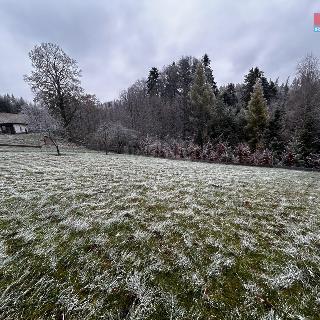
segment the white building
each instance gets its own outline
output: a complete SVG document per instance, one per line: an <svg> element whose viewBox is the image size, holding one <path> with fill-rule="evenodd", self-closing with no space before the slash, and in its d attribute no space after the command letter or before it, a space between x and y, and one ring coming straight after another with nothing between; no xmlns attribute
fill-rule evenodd
<svg viewBox="0 0 320 320"><path fill-rule="evenodd" d="M0 113L0 133L7 134L15 134L28 133L27 121L25 115L21 114L4 113Z"/></svg>

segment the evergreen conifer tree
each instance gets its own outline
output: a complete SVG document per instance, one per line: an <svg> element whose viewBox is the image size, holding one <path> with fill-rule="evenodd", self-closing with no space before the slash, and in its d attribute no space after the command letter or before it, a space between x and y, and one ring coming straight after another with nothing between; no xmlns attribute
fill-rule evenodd
<svg viewBox="0 0 320 320"><path fill-rule="evenodd" d="M192 107L192 123L194 128L195 138L195 142L202 147L206 141L209 134L208 130L210 121L212 108L214 101L214 94L211 87L206 80L205 71L202 64L198 62L195 75L190 92L190 96Z"/></svg>
<svg viewBox="0 0 320 320"><path fill-rule="evenodd" d="M148 94L153 95L157 95L159 90L158 85L159 76L159 72L157 68L155 67L153 67L149 72L147 83Z"/></svg>
<svg viewBox="0 0 320 320"><path fill-rule="evenodd" d="M284 114L283 110L280 109L280 107L276 107L278 108L275 110L273 115L269 122L266 134L268 145L268 147L274 151L277 155L280 155L284 150L283 128Z"/></svg>
<svg viewBox="0 0 320 320"><path fill-rule="evenodd" d="M245 103L247 106L247 104L250 100L253 89L257 80L257 79L261 79L261 83L263 90L264 96L269 102L270 95L269 84L268 80L264 77L264 72L262 71L257 67L250 69L248 74L245 77L244 83L244 87L242 99ZM275 90L272 86L271 91Z"/></svg>
<svg viewBox="0 0 320 320"><path fill-rule="evenodd" d="M180 106L182 125L182 138L185 139L191 134L190 116L190 89L192 82L192 70L191 57L183 57L177 62L178 72L178 91L181 98L181 102Z"/></svg>
<svg viewBox="0 0 320 320"><path fill-rule="evenodd" d="M263 90L262 83L261 79L258 79L255 84L251 98L248 105L247 116L247 127L246 127L249 139L249 142L252 148L256 149L258 145L262 142L264 135L268 122L268 115L267 102L264 96Z"/></svg>
<svg viewBox="0 0 320 320"><path fill-rule="evenodd" d="M235 85L233 83L229 83L226 88L222 95L222 98L223 102L229 106L233 106L232 107L236 105L238 101L238 99L236 95Z"/></svg>
<svg viewBox="0 0 320 320"><path fill-rule="evenodd" d="M179 92L178 88L179 84L179 77L178 68L175 63L174 61L173 63L166 68L164 72L165 74L165 96L170 99L174 99L178 94Z"/></svg>
<svg viewBox="0 0 320 320"><path fill-rule="evenodd" d="M219 91L217 87L217 85L214 78L212 69L210 65L211 63L211 61L208 55L206 54L203 55L202 61L204 68L206 79L207 83L211 86L212 90L215 95L218 95Z"/></svg>

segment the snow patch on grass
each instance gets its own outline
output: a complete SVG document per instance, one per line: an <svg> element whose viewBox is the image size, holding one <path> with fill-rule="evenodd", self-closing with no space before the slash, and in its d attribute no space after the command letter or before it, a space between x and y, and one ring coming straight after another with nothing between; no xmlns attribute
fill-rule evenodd
<svg viewBox="0 0 320 320"><path fill-rule="evenodd" d="M1 152L0 157L0 275L0 308L5 319L34 318L92 319L96 318L121 319L287 319L314 319L320 306L319 276L320 272L320 184L319 173L291 171L265 168L228 166L121 155L105 155L97 153L66 153L61 159L46 152Z"/></svg>

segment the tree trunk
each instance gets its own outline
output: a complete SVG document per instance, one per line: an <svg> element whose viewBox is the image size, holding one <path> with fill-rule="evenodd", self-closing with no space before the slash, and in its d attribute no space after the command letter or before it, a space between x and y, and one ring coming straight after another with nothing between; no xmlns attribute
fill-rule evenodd
<svg viewBox="0 0 320 320"><path fill-rule="evenodd" d="M58 145L56 145L57 155L60 156L61 155L60 152Z"/></svg>

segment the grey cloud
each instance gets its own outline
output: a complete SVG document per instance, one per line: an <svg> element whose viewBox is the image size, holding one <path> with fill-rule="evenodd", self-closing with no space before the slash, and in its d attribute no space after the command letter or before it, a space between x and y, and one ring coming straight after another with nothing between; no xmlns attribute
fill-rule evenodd
<svg viewBox="0 0 320 320"><path fill-rule="evenodd" d="M48 41L59 44L68 53L77 60L83 71L83 86L91 93L96 93L101 100L117 98L118 94L137 79L146 76L148 69L154 66L161 67L184 55L195 55L199 57L206 51L211 57L216 78L219 84L242 81L245 73L253 66L257 65L265 71L267 77L285 79L289 75L293 76L296 63L307 53L312 52L318 54L320 46L320 35L312 31L312 14L320 9L313 0L263 0L259 1L207 0L153 0L127 0L111 1L95 0L89 1L63 0L49 1L31 0L27 1L11 0L0 0L0 37L4 41L0 53L0 93L10 92L32 99L31 92L22 79L22 75L31 71L27 53L36 44Z"/></svg>

